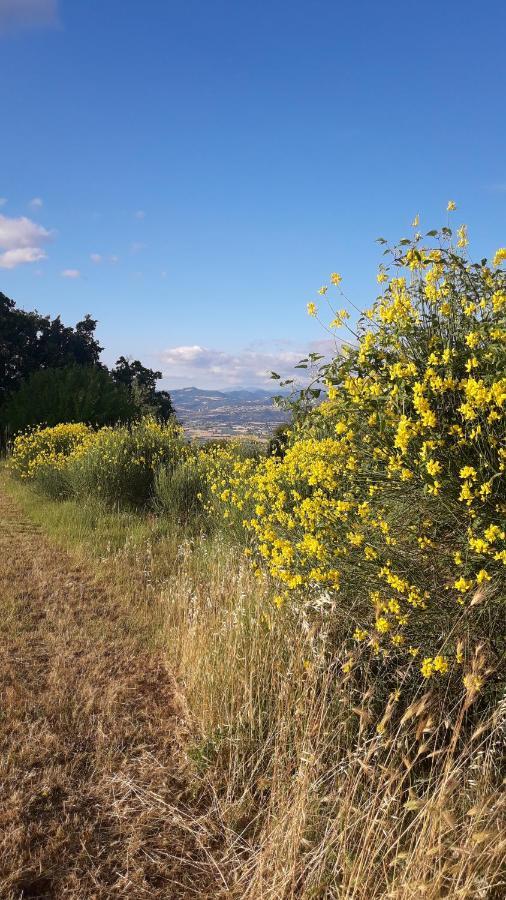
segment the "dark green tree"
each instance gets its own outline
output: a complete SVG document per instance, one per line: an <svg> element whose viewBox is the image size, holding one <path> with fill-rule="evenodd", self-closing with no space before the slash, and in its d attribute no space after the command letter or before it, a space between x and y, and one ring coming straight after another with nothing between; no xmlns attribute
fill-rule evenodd
<svg viewBox="0 0 506 900"><path fill-rule="evenodd" d="M88 314L73 327L64 325L59 317L42 316L36 311L25 311L17 308L15 302L0 291L0 442L4 431L10 434L27 425L40 423L53 424L63 421L85 421L98 425L151 414L163 420L169 419L174 413L169 392L155 389L162 373L143 366L141 362L121 356L110 374L100 359L102 349L95 336L97 321Z"/></svg>
<svg viewBox="0 0 506 900"><path fill-rule="evenodd" d="M138 408L141 414L152 414L165 421L174 416L174 411L170 395L167 391L155 389L157 381L163 377L161 372L147 368L138 360L132 360L122 356L117 360L115 368L111 370L111 375L117 383L122 385L130 391L133 401Z"/></svg>
<svg viewBox="0 0 506 900"><path fill-rule="evenodd" d="M7 401L0 412L1 424L12 434L26 427L38 424L53 426L61 422L84 422L99 426L130 420L136 417L137 410L126 387L115 382L107 370L96 366L75 366L43 369L30 375L19 389Z"/></svg>
<svg viewBox="0 0 506 900"><path fill-rule="evenodd" d="M73 328L63 324L59 316L52 320L49 316L41 316L37 311L29 312L16 308L14 301L0 291L0 407L10 394L14 392L30 374L41 369L65 367L76 365L101 367L100 354L103 348L98 344L94 334L97 322L88 315Z"/></svg>

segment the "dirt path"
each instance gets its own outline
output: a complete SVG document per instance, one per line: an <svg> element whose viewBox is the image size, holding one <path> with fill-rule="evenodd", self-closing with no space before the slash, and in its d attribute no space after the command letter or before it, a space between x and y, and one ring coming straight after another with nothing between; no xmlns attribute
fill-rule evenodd
<svg viewBox="0 0 506 900"><path fill-rule="evenodd" d="M212 858L217 841L206 804L191 797L178 737L181 733L181 710L173 682L162 661L141 650L130 632L120 606L60 549L52 545L23 514L12 499L0 491L0 897L9 900L32 897L83 900L99 898L174 898L223 896L224 885Z"/></svg>

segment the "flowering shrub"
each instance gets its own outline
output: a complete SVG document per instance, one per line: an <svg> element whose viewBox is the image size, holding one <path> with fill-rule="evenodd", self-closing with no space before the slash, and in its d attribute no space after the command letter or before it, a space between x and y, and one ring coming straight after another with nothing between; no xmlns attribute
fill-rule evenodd
<svg viewBox="0 0 506 900"><path fill-rule="evenodd" d="M141 505L153 496L155 476L160 467L169 468L177 464L188 452L180 431L173 423L161 424L148 418L129 426L105 427L95 431L83 424L64 424L31 432L15 438L10 464L13 471L22 478L35 479L41 488L53 496L58 492L83 497L95 495L110 503Z"/></svg>
<svg viewBox="0 0 506 900"><path fill-rule="evenodd" d="M19 477L25 479L32 479L38 475L41 469L53 468L61 471L66 463L69 456L88 439L92 432L88 426L80 423L60 424L54 427L38 428L19 434L14 440L9 464L12 471Z"/></svg>
<svg viewBox="0 0 506 900"><path fill-rule="evenodd" d="M359 656L359 646L396 665L412 659L424 678L438 677L469 662L478 644L500 619L499 603L504 586L506 497L504 493L506 372L505 359L506 276L500 266L506 257L506 249L497 251L492 267L484 260L473 265L466 256L467 231L461 226L455 247L449 226L422 237L414 221L415 235L386 250L391 263L381 266L377 278L382 290L371 309L361 316L353 339L332 362L322 365L313 384L294 401L295 425L284 458L267 458L253 467L241 461L224 461L211 489L220 502L241 511L257 557L278 585L277 606L294 597L307 606L329 603L346 622L351 641L341 664L350 672ZM499 649L491 639L480 646L479 663L464 676L467 690L476 691ZM332 309L331 331L346 323L348 311ZM300 411L316 394L324 401L302 416ZM341 292L341 276L334 272L330 282ZM316 303L307 304L309 315L318 315ZM327 285L318 292L327 299Z"/></svg>
<svg viewBox="0 0 506 900"><path fill-rule="evenodd" d="M95 432L68 458L67 475L75 495L85 497L90 494L98 496L108 503L142 505L153 496L155 476L159 468L175 466L186 451L179 428L171 423L161 424L149 417L129 427L105 427Z"/></svg>

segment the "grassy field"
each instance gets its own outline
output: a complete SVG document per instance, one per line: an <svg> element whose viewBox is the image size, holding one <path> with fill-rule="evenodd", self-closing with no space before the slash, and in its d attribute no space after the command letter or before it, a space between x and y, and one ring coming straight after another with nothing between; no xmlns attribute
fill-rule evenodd
<svg viewBox="0 0 506 900"><path fill-rule="evenodd" d="M504 727L501 711L471 710L451 725L433 720L429 691L421 691L388 736L374 728L376 710L353 679L309 662L309 646L316 636L295 631L285 610L274 618L268 612L266 581L255 577L240 550L220 535L193 534L154 514L107 510L95 500L54 502L2 476L4 637L12 647L10 702L4 716L9 815L2 844L5 896L16 898L25 882L49 886L47 892L22 896L192 896L273 898L501 898L504 888L500 756ZM394 715L395 697L382 712L386 723Z"/></svg>

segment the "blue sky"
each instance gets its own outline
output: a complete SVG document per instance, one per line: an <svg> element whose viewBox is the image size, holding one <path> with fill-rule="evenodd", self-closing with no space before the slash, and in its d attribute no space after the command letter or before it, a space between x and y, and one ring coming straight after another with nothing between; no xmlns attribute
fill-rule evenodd
<svg viewBox="0 0 506 900"><path fill-rule="evenodd" d="M299 355L326 337L304 309L332 270L342 272L347 293L359 307L368 304L376 293L377 236L402 237L417 212L427 229L445 222L448 198L458 202L455 224L468 223L474 255L489 255L506 243L506 5L498 0L476 4L428 1L424 4L283 0L151 0L143 4L129 0L0 0L1 109L0 189L0 289L26 308L36 308L72 323L89 311L97 318L107 363L126 353L164 370L167 386L247 386L266 384L263 372L271 368L286 371Z"/></svg>

